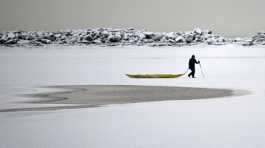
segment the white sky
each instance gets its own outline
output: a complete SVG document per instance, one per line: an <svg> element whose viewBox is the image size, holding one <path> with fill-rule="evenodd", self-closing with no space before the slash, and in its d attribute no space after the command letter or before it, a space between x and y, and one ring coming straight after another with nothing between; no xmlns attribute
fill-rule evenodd
<svg viewBox="0 0 265 148"><path fill-rule="evenodd" d="M264 18L265 10L263 8L265 4L265 0L0 0L0 30L47 30L70 29L84 28L105 27L121 28L126 27L135 27L141 29L145 28L150 31L170 31L189 30L195 27L207 28L211 29L215 32L230 36L249 35L265 29L265 22Z"/></svg>

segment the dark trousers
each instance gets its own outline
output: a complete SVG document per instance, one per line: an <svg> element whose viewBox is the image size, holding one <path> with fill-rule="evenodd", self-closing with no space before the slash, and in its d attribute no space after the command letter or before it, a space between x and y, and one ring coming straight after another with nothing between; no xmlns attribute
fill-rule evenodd
<svg viewBox="0 0 265 148"><path fill-rule="evenodd" d="M192 76L193 79L195 76L195 69L190 69L191 71L188 75L188 77Z"/></svg>

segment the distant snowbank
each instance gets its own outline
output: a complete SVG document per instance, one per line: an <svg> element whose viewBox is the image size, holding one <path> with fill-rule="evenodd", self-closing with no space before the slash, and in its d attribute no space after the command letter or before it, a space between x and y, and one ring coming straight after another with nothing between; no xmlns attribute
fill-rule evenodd
<svg viewBox="0 0 265 148"><path fill-rule="evenodd" d="M148 32L144 30L137 30L132 28L124 29L98 28L94 29L74 30L66 30L54 32L34 31L29 32L25 31L18 31L0 32L0 46L8 46L12 47L16 46L33 46L58 45L89 45L112 46L120 46L135 45L140 46L144 45L155 46L181 46L199 44L204 43L210 45L222 45L230 43L234 43L238 44L245 45L265 44L265 33L259 33L251 38L227 38L217 35L213 34L211 30L204 30L197 28L191 31L183 32L170 32L166 33L162 32Z"/></svg>

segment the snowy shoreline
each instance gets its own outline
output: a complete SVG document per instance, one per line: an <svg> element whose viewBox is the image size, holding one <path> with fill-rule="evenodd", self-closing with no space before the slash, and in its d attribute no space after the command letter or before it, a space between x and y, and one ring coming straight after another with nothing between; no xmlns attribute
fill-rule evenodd
<svg viewBox="0 0 265 148"><path fill-rule="evenodd" d="M237 44L246 46L257 45L265 45L265 33L259 32L255 36L251 37L241 38L227 38L219 35L213 34L213 31L209 30L205 30L198 28L194 29L190 31L182 32L151 32L143 30L138 30L133 28L123 29L101 28L96 28L94 29L70 30L64 30L55 32L39 31L14 31L0 32L0 46L7 47L40 47L54 45L59 45L72 46L79 45L108 46L141 46L145 45L150 46L175 46L179 47L184 46L188 46L202 44L214 45Z"/></svg>

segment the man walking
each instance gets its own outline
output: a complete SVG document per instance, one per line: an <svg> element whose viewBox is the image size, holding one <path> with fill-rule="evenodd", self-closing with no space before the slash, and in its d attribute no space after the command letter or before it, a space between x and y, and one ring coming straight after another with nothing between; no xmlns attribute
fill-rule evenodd
<svg viewBox="0 0 265 148"><path fill-rule="evenodd" d="M193 54L189 61L189 68L191 71L188 75L188 77L192 76L192 78L195 78L195 64L199 64L200 62L201 61L197 61L195 58L195 54L194 56Z"/></svg>

